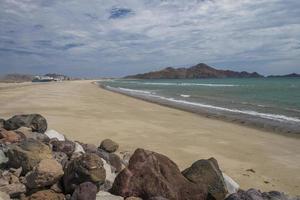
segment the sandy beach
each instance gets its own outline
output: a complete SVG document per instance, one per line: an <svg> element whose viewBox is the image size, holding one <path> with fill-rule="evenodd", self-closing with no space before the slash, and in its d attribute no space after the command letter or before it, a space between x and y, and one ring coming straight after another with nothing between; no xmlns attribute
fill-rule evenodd
<svg viewBox="0 0 300 200"><path fill-rule="evenodd" d="M214 119L207 118L191 113L166 107L136 99L102 89L89 81L72 81L68 82L26 84L0 84L0 118L8 118L15 114L28 113L39 113L47 117L49 128L54 129L64 134L71 139L78 140L98 145L104 138L111 138L120 144L120 151L128 150L132 151L139 147L159 152L166 155L176 162L181 169L185 169L195 161L204 158L215 157L218 161L221 169L239 183L242 189L257 188L266 191L276 190L285 192L292 195L300 195L300 139L272 133ZM254 173L246 170L253 169Z"/></svg>

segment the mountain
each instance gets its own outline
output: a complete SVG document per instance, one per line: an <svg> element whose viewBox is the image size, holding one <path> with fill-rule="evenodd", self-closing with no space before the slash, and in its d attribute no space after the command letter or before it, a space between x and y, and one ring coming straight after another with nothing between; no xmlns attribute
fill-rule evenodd
<svg viewBox="0 0 300 200"><path fill-rule="evenodd" d="M150 72L142 74L133 75L125 77L126 78L143 79L187 79L208 78L251 78L264 77L256 72L250 73L243 71L244 72L239 72L228 70L219 70L209 66L203 63L201 63L194 66L187 68L178 68L168 67L162 70L158 71Z"/></svg>
<svg viewBox="0 0 300 200"><path fill-rule="evenodd" d="M292 73L291 74L283 75L272 75L267 77L270 78L286 78L284 77L289 78L300 78L300 74Z"/></svg>
<svg viewBox="0 0 300 200"><path fill-rule="evenodd" d="M22 74L18 74L17 73L13 74L8 74L2 77L0 77L0 82L12 83L27 82L31 82L33 79L33 75Z"/></svg>

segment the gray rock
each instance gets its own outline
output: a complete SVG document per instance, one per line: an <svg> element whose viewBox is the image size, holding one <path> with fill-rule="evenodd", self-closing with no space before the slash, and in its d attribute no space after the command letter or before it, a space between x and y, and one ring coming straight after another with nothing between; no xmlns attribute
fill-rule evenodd
<svg viewBox="0 0 300 200"><path fill-rule="evenodd" d="M118 173L122 170L122 161L119 156L113 153L109 153L101 149L98 149L96 153L96 154L102 158L110 165L115 169L111 170L113 171L111 172Z"/></svg>
<svg viewBox="0 0 300 200"><path fill-rule="evenodd" d="M276 191L264 192L262 193L258 190L254 189L250 189L246 191L240 190L236 193L230 195L225 199L228 200L300 200L300 198L299 196L293 197L291 197L281 192Z"/></svg>
<svg viewBox="0 0 300 200"><path fill-rule="evenodd" d="M0 166L7 163L8 161L8 159L3 150L0 149Z"/></svg>
<svg viewBox="0 0 300 200"><path fill-rule="evenodd" d="M5 121L4 126L5 129L8 130L15 130L21 127L26 127L30 128L34 131L38 132L39 133L44 133L47 129L47 122L45 118L39 114L30 114L28 115L16 115L13 117Z"/></svg>
<svg viewBox="0 0 300 200"><path fill-rule="evenodd" d="M212 195L216 200L223 200L226 196L228 192L227 189L221 170L220 170L216 159L212 158L211 158L207 160L199 160L192 164L192 166L183 171L182 174L189 180L194 183L203 185L208 188L208 193Z"/></svg>
<svg viewBox="0 0 300 200"><path fill-rule="evenodd" d="M118 144L110 139L106 139L102 141L99 148L108 152L111 153L115 152L117 150L119 146Z"/></svg>
<svg viewBox="0 0 300 200"><path fill-rule="evenodd" d="M62 165L63 169L64 168L68 161L68 157L65 153L61 152L52 152L53 158Z"/></svg>
<svg viewBox="0 0 300 200"><path fill-rule="evenodd" d="M96 198L96 200L124 200L124 198L120 196L118 196L108 193L110 192L100 191L101 192L97 193Z"/></svg>
<svg viewBox="0 0 300 200"><path fill-rule="evenodd" d="M0 119L0 128L3 128L4 126L5 120L4 119Z"/></svg>
<svg viewBox="0 0 300 200"><path fill-rule="evenodd" d="M61 152L65 153L68 157L71 157L75 150L75 143L71 141L67 140L65 141L51 141L52 149L53 151L57 152Z"/></svg>
<svg viewBox="0 0 300 200"><path fill-rule="evenodd" d="M10 200L10 198L9 194L8 194L4 192L0 191L0 200Z"/></svg>
<svg viewBox="0 0 300 200"><path fill-rule="evenodd" d="M40 141L44 143L49 143L50 140L48 136L44 134L41 134L37 132L33 132L31 128L25 127L21 127L14 131L17 132L19 134L23 135L28 139L34 139Z"/></svg>

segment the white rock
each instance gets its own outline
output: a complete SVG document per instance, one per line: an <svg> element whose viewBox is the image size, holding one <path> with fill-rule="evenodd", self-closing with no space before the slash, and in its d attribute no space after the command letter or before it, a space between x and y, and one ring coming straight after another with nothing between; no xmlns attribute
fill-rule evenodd
<svg viewBox="0 0 300 200"><path fill-rule="evenodd" d="M0 200L10 200L11 199L9 195L7 193L0 191Z"/></svg>
<svg viewBox="0 0 300 200"><path fill-rule="evenodd" d="M99 191L101 192L98 192L96 196L96 200L123 200L124 198L120 196L116 196L104 191Z"/></svg>
<svg viewBox="0 0 300 200"><path fill-rule="evenodd" d="M4 153L3 150L0 150L0 164L3 164L8 162L8 159Z"/></svg>
<svg viewBox="0 0 300 200"><path fill-rule="evenodd" d="M235 193L239 190L240 186L230 177L224 173L223 174L224 180L228 191L228 195Z"/></svg>
<svg viewBox="0 0 300 200"><path fill-rule="evenodd" d="M54 130L47 130L44 134L46 135L51 139L55 138L59 140L60 141L65 141L65 139L64 135L61 134Z"/></svg>
<svg viewBox="0 0 300 200"><path fill-rule="evenodd" d="M78 144L80 143L74 142L75 144L75 148L74 153L85 153L84 149L83 149L82 145Z"/></svg>
<svg viewBox="0 0 300 200"><path fill-rule="evenodd" d="M112 168L111 167L105 160L101 158L101 161L102 159L104 165L103 166L106 172L106 180L111 181L109 182L113 183L117 175L116 173L112 172Z"/></svg>

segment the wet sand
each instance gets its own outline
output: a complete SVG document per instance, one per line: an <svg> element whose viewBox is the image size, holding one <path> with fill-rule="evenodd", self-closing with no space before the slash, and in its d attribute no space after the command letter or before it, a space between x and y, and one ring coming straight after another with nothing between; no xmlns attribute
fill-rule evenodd
<svg viewBox="0 0 300 200"><path fill-rule="evenodd" d="M25 84L10 86L10 84L0 84L0 118L7 118L15 114L26 113L40 113L46 117L50 128L65 134L71 139L97 144L105 138L110 138L120 143L120 150L133 150L138 147L144 148L162 153L168 156L178 164L181 169L187 167L195 161L204 158L215 157L218 161L221 169L239 183L245 189L253 187L264 191L277 190L286 192L293 195L300 194L300 139L295 138L256 129L214 119L207 118L191 113L143 101L102 89L88 81L69 81L71 82ZM253 169L256 173L245 171L248 169Z"/></svg>

